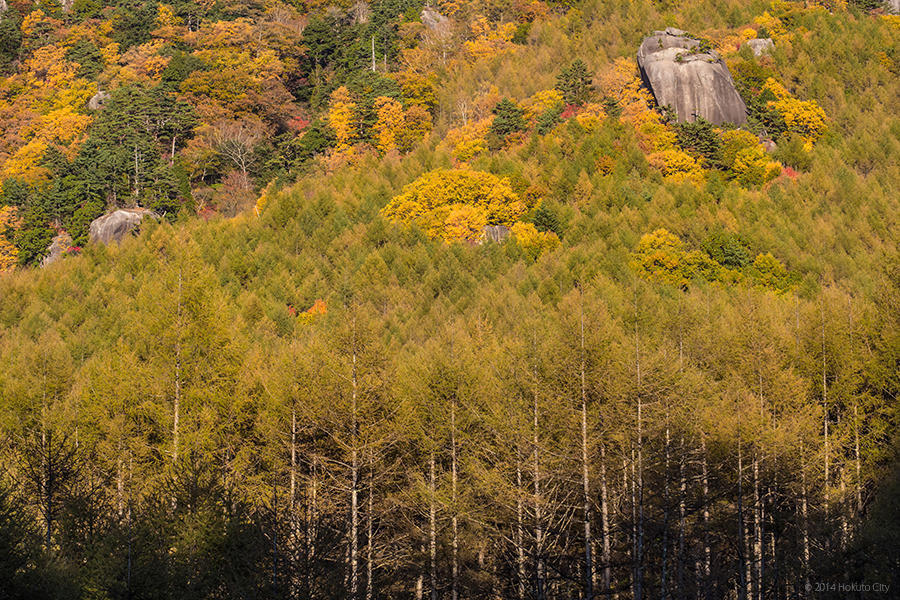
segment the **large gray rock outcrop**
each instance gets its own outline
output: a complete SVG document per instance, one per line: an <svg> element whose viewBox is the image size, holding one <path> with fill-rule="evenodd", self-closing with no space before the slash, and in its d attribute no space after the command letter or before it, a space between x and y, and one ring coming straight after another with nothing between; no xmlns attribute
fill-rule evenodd
<svg viewBox="0 0 900 600"><path fill-rule="evenodd" d="M118 209L95 220L90 224L89 237L90 241L108 244L114 241L119 242L127 235L138 229L142 221L147 217L156 218L155 213L142 208L134 209Z"/></svg>
<svg viewBox="0 0 900 600"><path fill-rule="evenodd" d="M730 123L738 125L746 123L747 117L746 106L736 90L731 76L723 60L712 50L700 51L700 42L677 29L667 28L644 39L637 54L637 59L642 79L653 95L658 105L672 107L680 121L695 121L699 116L715 124Z"/></svg>

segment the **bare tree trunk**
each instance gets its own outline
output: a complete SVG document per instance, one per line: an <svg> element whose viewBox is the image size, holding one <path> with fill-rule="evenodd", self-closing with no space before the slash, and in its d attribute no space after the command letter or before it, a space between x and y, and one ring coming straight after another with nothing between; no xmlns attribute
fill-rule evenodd
<svg viewBox="0 0 900 600"><path fill-rule="evenodd" d="M176 328L175 360L174 371L175 371L173 413L173 464L177 465L179 452L179 430L181 395L181 352L182 318L182 273L179 269L177 289Z"/></svg>
<svg viewBox="0 0 900 600"><path fill-rule="evenodd" d="M743 488L742 484L743 476L743 467L742 446L739 432L738 437L738 491L737 495L738 527L738 547L739 577L738 600L747 600L748 594L749 565L746 559L747 540L745 533L743 507Z"/></svg>
<svg viewBox="0 0 900 600"><path fill-rule="evenodd" d="M686 487L684 447L684 437L682 436L680 440L679 467L679 524L678 547L677 582L677 586L678 592L677 596L680 600L685 597L685 580L684 576L685 566L685 538L686 516Z"/></svg>
<svg viewBox="0 0 900 600"><path fill-rule="evenodd" d="M523 483L521 463L521 453L517 446L516 453L516 468L517 486L516 490L517 504L516 552L517 582L517 592L519 600L523 600L525 596L525 581L526 577L525 570L524 531L524 510L522 494L523 487Z"/></svg>
<svg viewBox="0 0 900 600"><path fill-rule="evenodd" d="M588 416L588 411L586 387L586 378L583 299L583 292L579 286L580 298L580 348L581 354L580 363L581 405L581 443L582 465L583 504L585 570L584 577L585 600L593 600L593 576L591 523L590 481L589 476Z"/></svg>
<svg viewBox="0 0 900 600"><path fill-rule="evenodd" d="M373 565L374 559L373 536L374 532L373 515L373 490L374 486L373 477L373 462L370 454L369 461L369 469L366 520L367 535L366 542L366 559L367 563L366 568L366 600L372 600L374 595L373 580Z"/></svg>
<svg viewBox="0 0 900 600"><path fill-rule="evenodd" d="M310 471L310 479L308 488L307 513L306 519L305 562L306 563L304 571L305 588L308 596L312 595L312 580L313 562L317 557L317 525L318 513L317 458L313 455Z"/></svg>
<svg viewBox="0 0 900 600"><path fill-rule="evenodd" d="M856 498L857 520L861 518L863 508L862 493L861 463L860 452L859 420L858 411L858 404L854 404L854 444L855 456L856 478Z"/></svg>
<svg viewBox="0 0 900 600"><path fill-rule="evenodd" d="M809 580L810 550L808 513L807 483L804 450L804 446L801 439L800 446L801 474L801 505L802 527L803 569L806 588L810 585Z"/></svg>
<svg viewBox="0 0 900 600"><path fill-rule="evenodd" d="M124 481L123 462L122 458L123 454L121 440L118 445L118 453L119 457L117 461L116 489L117 505L117 513L120 518L124 515Z"/></svg>
<svg viewBox="0 0 900 600"><path fill-rule="evenodd" d="M829 508L828 503L828 488L830 484L830 458L829 435L829 413L827 391L827 373L826 350L825 323L824 302L822 308L822 389L824 421L824 489L823 498L826 520L828 519Z"/></svg>
<svg viewBox="0 0 900 600"><path fill-rule="evenodd" d="M607 598L611 589L611 547L608 498L605 445L601 444L600 448L601 458L600 464L601 470L601 522L603 541L602 555L603 565L603 593Z"/></svg>
<svg viewBox="0 0 900 600"><path fill-rule="evenodd" d="M356 600L358 592L359 577L358 570L359 517L358 494L359 477L358 426L358 405L357 359L354 334L352 353L352 374L351 381L352 385L351 404L351 445L351 514L349 554L349 564L350 568L349 581L349 595L352 600Z"/></svg>
<svg viewBox="0 0 900 600"><path fill-rule="evenodd" d="M664 467L664 520L662 536L662 556L660 589L660 596L662 600L666 600L668 593L668 582L669 538L670 504L669 477L670 461L670 432L668 408L666 410L665 422Z"/></svg>
<svg viewBox="0 0 900 600"><path fill-rule="evenodd" d="M291 421L291 440L290 459L291 463L290 474L290 499L289 503L292 516L295 510L296 500L297 451L296 436L297 438L297 430L296 409L292 406Z"/></svg>
<svg viewBox="0 0 900 600"><path fill-rule="evenodd" d="M710 598L711 570L711 549L709 537L709 524L710 520L709 503L708 456L705 435L701 434L701 451L702 455L701 468L702 490L703 522L703 545L704 549L703 562L703 573L704 577L703 586L703 597L707 600Z"/></svg>
<svg viewBox="0 0 900 600"><path fill-rule="evenodd" d="M438 596L437 571L437 566L436 562L437 558L436 503L436 475L435 452L433 448L430 453L429 466L429 485L430 489L429 520L429 543L431 600L437 600Z"/></svg>
<svg viewBox="0 0 900 600"><path fill-rule="evenodd" d="M451 404L451 491L452 515L451 519L452 533L452 542L451 549L452 553L451 576L451 600L458 600L459 592L459 563L458 559L459 547L458 516L458 478L457 455L456 418L456 401L455 398Z"/></svg>
<svg viewBox="0 0 900 600"><path fill-rule="evenodd" d="M632 593L635 600L639 599L640 589L638 570L639 553L638 546L638 527L637 504L637 484L635 447L634 440L631 443L631 479L630 484L632 527Z"/></svg>
<svg viewBox="0 0 900 600"><path fill-rule="evenodd" d="M644 517L643 494L643 448L642 444L643 434L643 402L641 388L640 340L637 324L635 330L635 356L637 387L637 462L632 485L637 487L637 514L635 556L635 567L634 600L642 600L643 596L643 540L644 536L643 523Z"/></svg>
<svg viewBox="0 0 900 600"><path fill-rule="evenodd" d="M536 576L536 600L544 600L544 587L543 538L543 522L541 488L541 477L539 457L539 416L538 397L536 391L533 396L533 475L534 497L535 541Z"/></svg>
<svg viewBox="0 0 900 600"><path fill-rule="evenodd" d="M753 595L756 600L762 600L764 585L763 577L764 573L764 556L763 552L764 536L763 527L764 509L760 492L759 469L759 458L755 453L753 465L754 485L754 546L753 559L755 567L755 577L753 583Z"/></svg>

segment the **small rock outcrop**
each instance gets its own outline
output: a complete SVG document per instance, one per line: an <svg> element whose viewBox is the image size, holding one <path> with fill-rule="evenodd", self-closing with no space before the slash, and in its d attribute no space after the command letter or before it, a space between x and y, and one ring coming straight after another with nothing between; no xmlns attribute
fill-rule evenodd
<svg viewBox="0 0 900 600"><path fill-rule="evenodd" d="M887 0L886 4L888 13L896 15L900 15L900 0ZM2 0L0 0L0 3L2 3Z"/></svg>
<svg viewBox="0 0 900 600"><path fill-rule="evenodd" d="M446 27L449 21L449 19L430 6L426 6L421 12L421 18L422 22L428 29L433 30L440 29Z"/></svg>
<svg viewBox="0 0 900 600"><path fill-rule="evenodd" d="M98 91L95 95L90 98L87 105L89 109L94 111L99 110L103 108L105 104L111 97L109 93L104 91Z"/></svg>
<svg viewBox="0 0 900 600"><path fill-rule="evenodd" d="M2 17L4 13L8 10L8 8L6 0L0 0L0 20L2 20Z"/></svg>
<svg viewBox="0 0 900 600"><path fill-rule="evenodd" d="M675 112L679 120L694 122L698 116L715 124L732 123L739 126L747 122L747 112L745 104L736 90L728 68L715 51L701 47L700 41L677 29L667 28L644 39L637 54L637 60L643 82L651 92L659 106L670 106Z"/></svg>
<svg viewBox="0 0 900 600"><path fill-rule="evenodd" d="M775 47L773 40L770 38L758 38L745 41L745 45L749 47L755 56L759 57L765 54L769 54Z"/></svg>
<svg viewBox="0 0 900 600"><path fill-rule="evenodd" d="M41 262L41 266L45 267L56 262L62 258L62 257L71 246L73 242L72 238L65 230L60 230L52 240L48 248L48 253Z"/></svg>
<svg viewBox="0 0 900 600"><path fill-rule="evenodd" d="M108 244L114 241L119 242L127 235L138 229L142 221L147 217L156 218L156 214L149 210L141 208L134 209L118 209L95 220L90 224L89 237L90 241Z"/></svg>
<svg viewBox="0 0 900 600"><path fill-rule="evenodd" d="M510 230L507 226L498 225L496 226L486 226L483 228L481 242L488 242L501 243L510 237Z"/></svg>

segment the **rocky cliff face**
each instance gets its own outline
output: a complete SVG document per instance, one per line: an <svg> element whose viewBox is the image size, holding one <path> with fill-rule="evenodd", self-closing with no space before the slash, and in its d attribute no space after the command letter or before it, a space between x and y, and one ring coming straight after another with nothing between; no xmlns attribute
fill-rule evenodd
<svg viewBox="0 0 900 600"><path fill-rule="evenodd" d="M41 262L41 266L44 267L59 261L72 244L74 239L65 231L60 231L53 239L48 249L48 253Z"/></svg>
<svg viewBox="0 0 900 600"><path fill-rule="evenodd" d="M690 37L681 30L668 28L644 39L638 52L637 57L642 79L660 106L671 106L680 121L695 121L699 116L715 124L730 123L741 125L747 121L746 106L736 90L731 76L723 60L714 51L701 48L699 41Z"/></svg>
<svg viewBox="0 0 900 600"><path fill-rule="evenodd" d="M114 241L118 242L128 234L136 230L145 217L155 217L154 212L144 209L137 209L120 209L94 220L90 225L89 236L90 241L107 244Z"/></svg>

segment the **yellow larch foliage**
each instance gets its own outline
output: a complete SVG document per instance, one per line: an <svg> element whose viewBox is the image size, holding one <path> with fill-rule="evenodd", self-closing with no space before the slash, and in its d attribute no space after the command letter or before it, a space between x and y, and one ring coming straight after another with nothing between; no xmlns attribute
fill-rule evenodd
<svg viewBox="0 0 900 600"><path fill-rule="evenodd" d="M273 180L263 189L255 204L255 212L258 218L263 213L270 200L270 198L274 191L275 181Z"/></svg>
<svg viewBox="0 0 900 600"><path fill-rule="evenodd" d="M174 10L170 5L164 4L160 4L157 9L156 28L152 33L156 37L171 40L176 40L187 31L183 27L183 21L177 17Z"/></svg>
<svg viewBox="0 0 900 600"><path fill-rule="evenodd" d="M436 88L437 76L433 71L425 74L420 74L408 69L387 75L396 81L401 90L401 100L406 107L421 106L427 110L430 110L437 106Z"/></svg>
<svg viewBox="0 0 900 600"><path fill-rule="evenodd" d="M450 148L455 159L461 162L466 162L487 151L486 137L491 125L492 119L487 118L476 121L471 121L459 127L454 128L448 131L443 142Z"/></svg>
<svg viewBox="0 0 900 600"><path fill-rule="evenodd" d="M130 81L153 81L158 80L172 58L160 54L166 43L163 39L157 39L150 42L130 48L122 55L121 59L125 64L120 73Z"/></svg>
<svg viewBox="0 0 900 600"><path fill-rule="evenodd" d="M534 260L547 251L552 251L560 245L560 241L558 237L555 233L548 231L544 232L538 231L532 223L517 222L511 226L510 232L516 242L522 249L528 257Z"/></svg>
<svg viewBox="0 0 900 600"><path fill-rule="evenodd" d="M440 236L447 240L476 240L481 236L484 228L487 224L487 216L482 208L465 204L457 204L452 207L444 220Z"/></svg>
<svg viewBox="0 0 900 600"><path fill-rule="evenodd" d="M335 134L337 142L335 152L339 154L346 154L351 151L353 142L357 134L355 110L356 106L347 87L341 86L332 92L330 99L327 117L328 122Z"/></svg>
<svg viewBox="0 0 900 600"><path fill-rule="evenodd" d="M731 170L742 184L749 185L756 185L764 183L776 177L781 173L782 167L780 163L772 161L756 136L746 130L729 130L721 133L722 162Z"/></svg>
<svg viewBox="0 0 900 600"><path fill-rule="evenodd" d="M102 28L84 22L73 25L64 31L65 37L62 45L68 48L74 45L81 40L87 40L93 43L99 48L112 43L112 39L108 37L108 33Z"/></svg>
<svg viewBox="0 0 900 600"><path fill-rule="evenodd" d="M47 173L46 169L40 166L39 163L48 147L47 143L40 139L33 139L17 150L13 155L9 157L0 169L0 175L3 179L8 178L20 178L31 184L44 178Z"/></svg>
<svg viewBox="0 0 900 600"><path fill-rule="evenodd" d="M78 66L65 58L66 48L54 46L45 46L35 51L23 62L24 84L35 88L44 87L56 89L63 87L70 81L75 79Z"/></svg>
<svg viewBox="0 0 900 600"><path fill-rule="evenodd" d="M100 52L106 65L108 66L116 63L121 59L120 50L120 45L116 42L112 42L100 48Z"/></svg>
<svg viewBox="0 0 900 600"><path fill-rule="evenodd" d="M256 34L252 21L246 18L239 18L234 20L210 21L204 22L198 30L189 32L185 36L185 41L198 47L205 48L243 48L249 50L259 48L261 41Z"/></svg>
<svg viewBox="0 0 900 600"><path fill-rule="evenodd" d="M386 153L397 148L399 139L405 124L403 108L399 101L387 97L381 96L376 98L374 102L377 118L374 128L376 133L376 145L381 152Z"/></svg>
<svg viewBox="0 0 900 600"><path fill-rule="evenodd" d="M701 279L726 283L734 283L741 279L741 273L722 266L702 251L687 249L679 238L665 229L659 229L643 235L633 255L632 268L646 278L682 287L689 285L691 281Z"/></svg>
<svg viewBox="0 0 900 600"><path fill-rule="evenodd" d="M754 24L758 26L757 29L761 28L765 28L769 34L777 43L788 35L788 32L783 23L780 19L770 14L769 11L764 11L763 14L754 19Z"/></svg>
<svg viewBox="0 0 900 600"><path fill-rule="evenodd" d="M630 59L618 58L597 76L598 87L603 95L616 101L622 113L620 118L634 127L645 152L659 152L676 148L677 137L671 129L663 123L658 113L652 109L652 96L643 86L637 74L636 64Z"/></svg>
<svg viewBox="0 0 900 600"><path fill-rule="evenodd" d="M675 149L677 142L677 136L673 130L661 121L660 114L649 108L628 117L626 121L631 122L637 133L642 148L647 152L660 152Z"/></svg>
<svg viewBox="0 0 900 600"><path fill-rule="evenodd" d="M649 109L652 97L648 91L644 88L638 75L636 63L632 60L620 56L597 75L595 79L599 89L603 95L616 101L622 111L622 115L625 120L645 112Z"/></svg>
<svg viewBox="0 0 900 600"><path fill-rule="evenodd" d="M759 286L764 288L773 290L777 292L782 293L790 289L792 283L789 273L782 262L777 259L770 253L760 254L756 256L753 262L751 271Z"/></svg>
<svg viewBox="0 0 900 600"><path fill-rule="evenodd" d="M494 57L505 52L512 50L515 46L511 41L516 29L517 25L513 22L493 25L484 17L480 17L471 24L470 28L473 39L464 42L464 49L470 58L477 60L488 57Z"/></svg>
<svg viewBox="0 0 900 600"><path fill-rule="evenodd" d="M63 23L59 20L55 19L48 15L42 9L38 9L31 12L25 16L20 27L23 38L26 43L62 30Z"/></svg>
<svg viewBox="0 0 900 600"><path fill-rule="evenodd" d="M17 263L18 257L18 250L7 238L6 234L7 230L16 228L18 224L17 213L16 208L9 206L0 206L0 273L12 270Z"/></svg>
<svg viewBox="0 0 900 600"><path fill-rule="evenodd" d="M550 90L542 90L537 92L522 102L520 106L524 111L525 120L532 121L539 115L552 108L561 106L563 103L563 96L561 92L555 89Z"/></svg>
<svg viewBox="0 0 900 600"><path fill-rule="evenodd" d="M403 124L397 136L397 148L403 152L408 152L412 150L414 146L428 135L432 128L432 116L423 105L412 105L403 113Z"/></svg>
<svg viewBox="0 0 900 600"><path fill-rule="evenodd" d="M607 117L607 115L602 105L595 103L587 103L575 117L576 121L588 131L592 132L597 130Z"/></svg>
<svg viewBox="0 0 900 600"><path fill-rule="evenodd" d="M33 137L52 143L67 145L74 141L81 141L93 119L89 116L76 112L71 105L51 111L40 118L35 129L30 131L26 129L23 133L27 137Z"/></svg>
<svg viewBox="0 0 900 600"><path fill-rule="evenodd" d="M512 189L508 180L489 173L464 169L438 169L424 174L408 185L380 213L391 221L417 225L431 237L452 240L475 239L485 225L511 225L527 210L527 206Z"/></svg>
<svg viewBox="0 0 900 600"><path fill-rule="evenodd" d="M660 170L667 179L678 182L689 181L698 184L703 181L703 174L701 166L692 156L678 149L668 149L650 154L647 158L648 162L654 167Z"/></svg>
<svg viewBox="0 0 900 600"><path fill-rule="evenodd" d="M769 102L769 106L775 109L784 119L789 130L799 135L809 142L814 142L824 134L827 128L826 116L824 110L814 101L805 101L794 98L782 85L770 77L764 85L764 89L769 90L776 96L776 100Z"/></svg>

